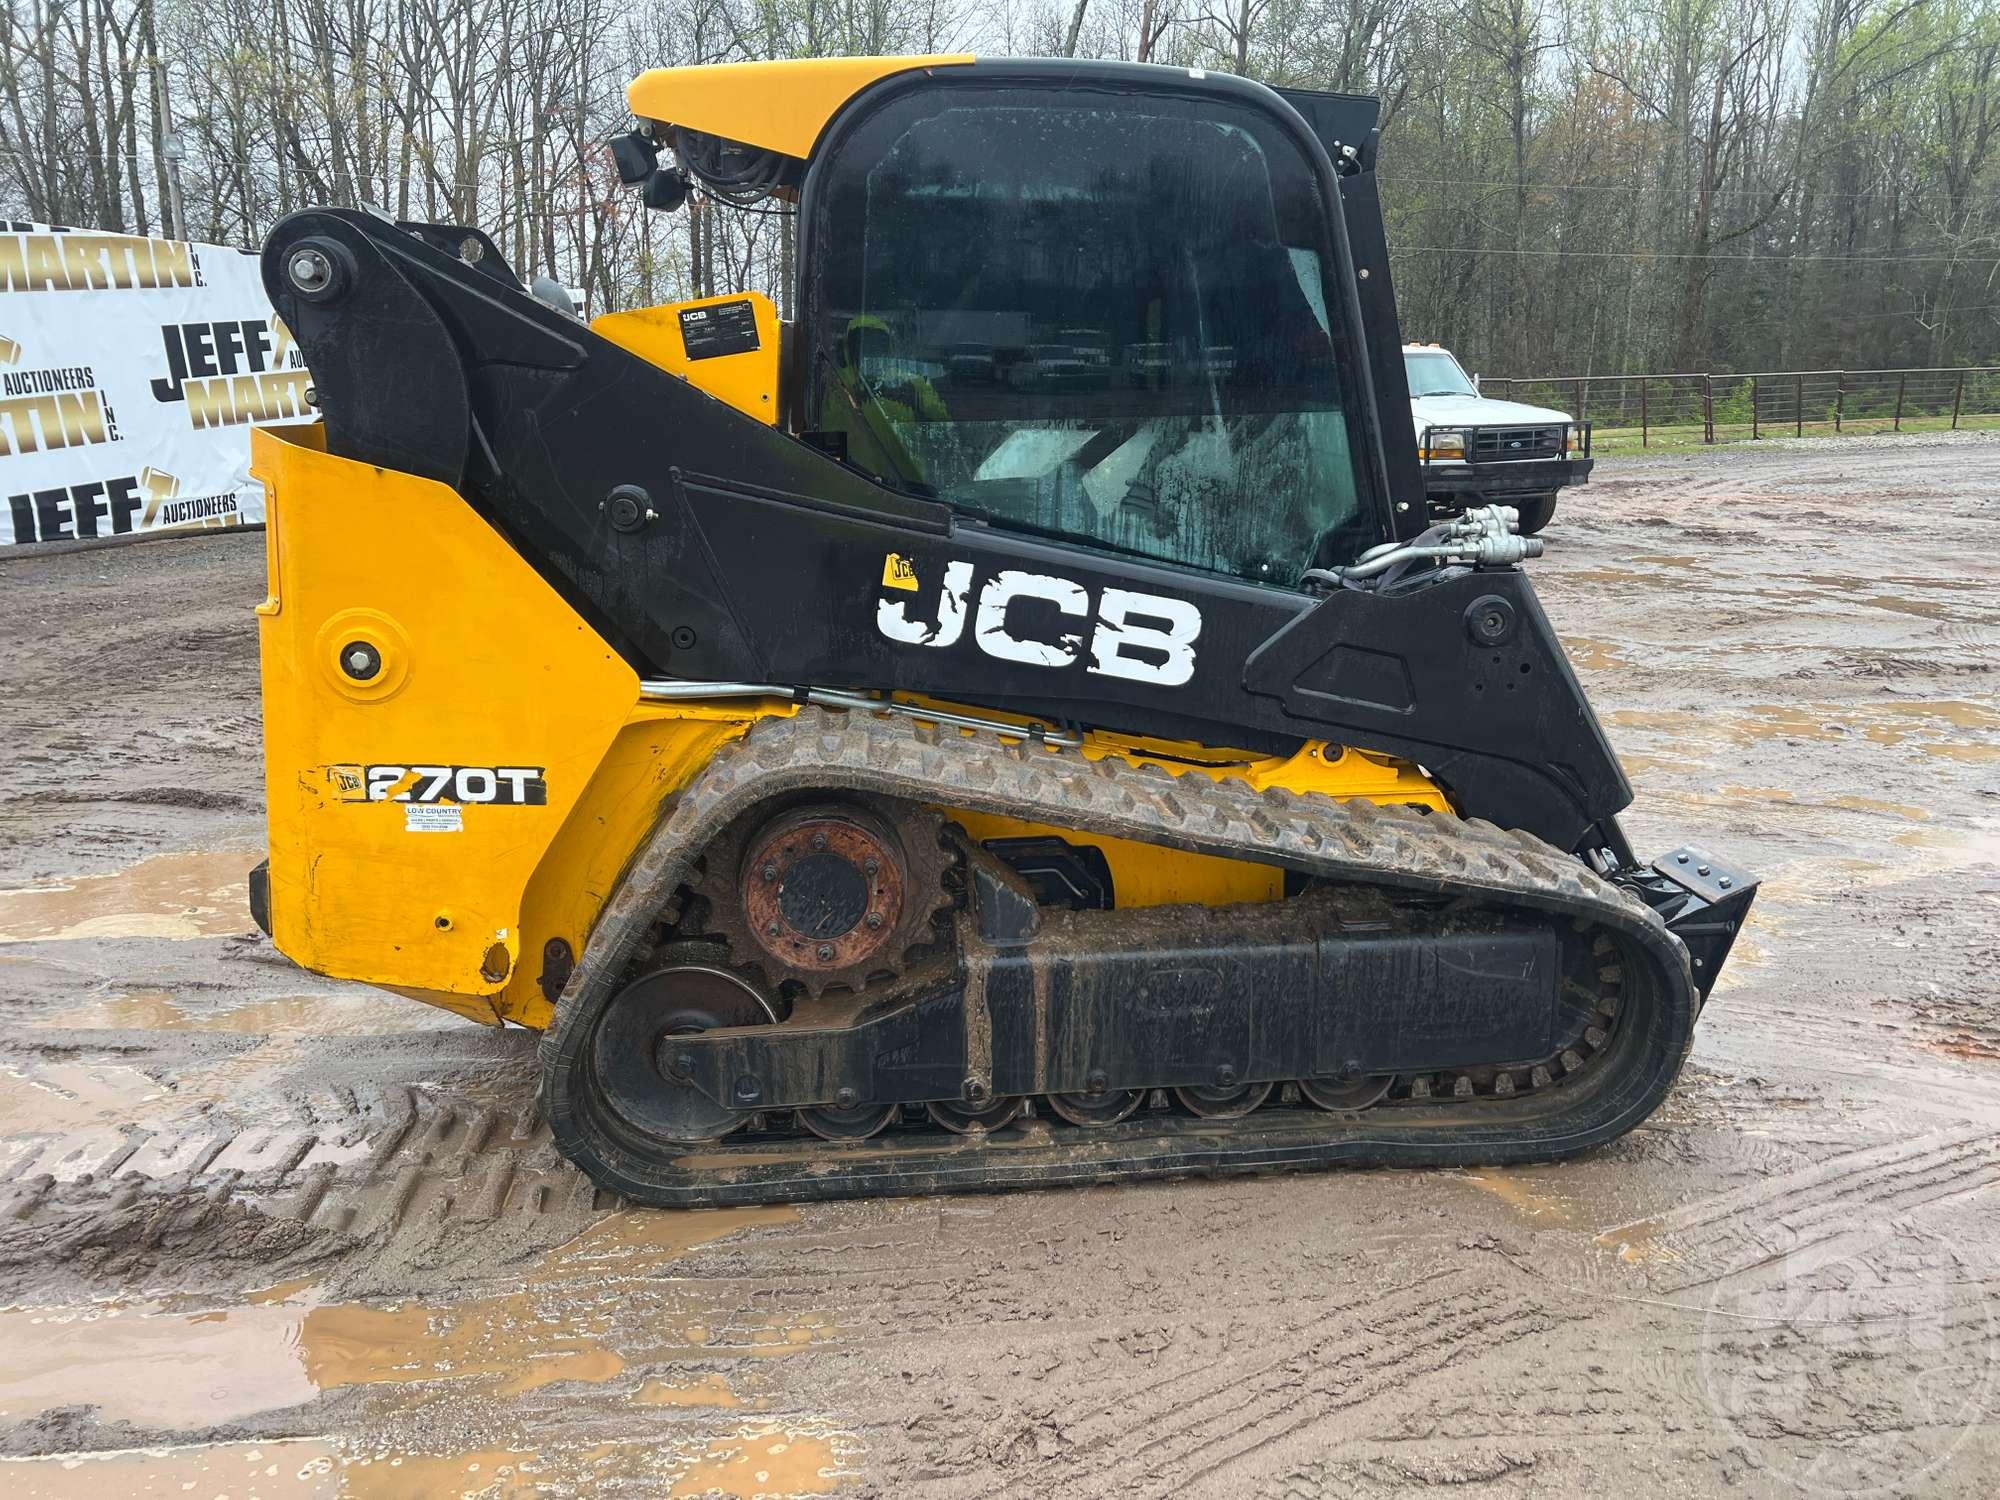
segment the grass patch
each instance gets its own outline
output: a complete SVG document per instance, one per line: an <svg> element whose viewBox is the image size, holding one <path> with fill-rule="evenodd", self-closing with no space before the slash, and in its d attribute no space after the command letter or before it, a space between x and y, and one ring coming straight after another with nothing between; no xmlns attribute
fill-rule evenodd
<svg viewBox="0 0 2000 1500"><path fill-rule="evenodd" d="M1641 428L1594 428L1592 438L1593 457L1622 456L1641 453L1668 452L1705 447L1702 426L1653 426L1642 444ZM1762 424L1762 439L1847 435L1851 436L1891 434L1897 431L1892 417L1861 416L1844 420L1837 435L1832 421L1804 423L1802 432L1795 432L1793 424ZM1950 416L1934 417L1905 416L1899 430L1904 434L1927 433L1953 430ZM1754 441L1751 424L1716 422L1714 446ZM2000 430L2000 414L1960 415L1956 430Z"/></svg>

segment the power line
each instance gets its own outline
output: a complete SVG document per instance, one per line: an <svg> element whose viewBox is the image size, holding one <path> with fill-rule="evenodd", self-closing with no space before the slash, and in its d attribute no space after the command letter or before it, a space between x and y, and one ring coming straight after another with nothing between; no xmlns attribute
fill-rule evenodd
<svg viewBox="0 0 2000 1500"><path fill-rule="evenodd" d="M1489 188L1496 191L1601 192L1634 194L1691 195L1699 191L1695 184L1631 184L1530 181L1518 183L1505 177L1460 178L1402 175L1378 168L1378 176L1386 183ZM1744 197L1766 200L1797 190L1795 184L1781 189L1738 188L1712 188L1710 197ZM1892 189L1884 187L1865 190L1814 189L1811 195L1817 199L1869 199L1888 195Z"/></svg>
<svg viewBox="0 0 2000 1500"><path fill-rule="evenodd" d="M1870 313L1848 313L1844 316L1851 321L1861 321L1943 315L1952 316L1981 311L1990 311L2000 307L2000 303L1964 305L1943 305Z"/></svg>
<svg viewBox="0 0 2000 1500"><path fill-rule="evenodd" d="M1390 247L1392 254L1426 253L1431 254L1505 255L1570 259L1682 260L1759 262L1778 265L1799 261L1894 265L1941 263L1975 265L1991 261L2000 262L2000 252L1960 255L1840 255L1809 253L1746 254L1703 252L1569 250L1565 249L1517 249L1502 247L1447 247L1418 245Z"/></svg>

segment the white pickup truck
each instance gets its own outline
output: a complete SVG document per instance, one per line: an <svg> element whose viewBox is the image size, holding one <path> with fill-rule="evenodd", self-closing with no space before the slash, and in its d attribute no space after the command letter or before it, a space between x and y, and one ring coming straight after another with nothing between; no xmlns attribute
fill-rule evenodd
<svg viewBox="0 0 2000 1500"><path fill-rule="evenodd" d="M1522 534L1538 533L1552 517L1559 488L1586 481L1594 464L1590 452L1590 424L1555 410L1484 397L1453 355L1437 344L1405 344L1403 353L1420 464L1424 471L1429 508L1434 519L1458 514L1475 505L1505 504L1518 508Z"/></svg>

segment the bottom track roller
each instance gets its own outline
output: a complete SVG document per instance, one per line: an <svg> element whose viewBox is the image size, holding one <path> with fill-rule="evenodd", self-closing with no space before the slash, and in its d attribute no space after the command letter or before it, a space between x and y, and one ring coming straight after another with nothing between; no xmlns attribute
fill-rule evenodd
<svg viewBox="0 0 2000 1500"><path fill-rule="evenodd" d="M1234 1119L1250 1114L1266 1101L1275 1086L1271 1081L1234 1087L1214 1086L1185 1086L1174 1089L1175 1097L1182 1106L1197 1117L1214 1120Z"/></svg>
<svg viewBox="0 0 2000 1500"><path fill-rule="evenodd" d="M1045 1101L1054 1113L1071 1124L1082 1128L1097 1128L1116 1124L1130 1117L1145 1100L1145 1091L1138 1089L1124 1090L1103 1090L1095 1094L1084 1092L1050 1094Z"/></svg>
<svg viewBox="0 0 2000 1500"><path fill-rule="evenodd" d="M1332 1111L1356 1111L1365 1109L1386 1097L1396 1081L1393 1075L1384 1074L1346 1079L1300 1080L1299 1091L1308 1101L1322 1109Z"/></svg>
<svg viewBox="0 0 2000 1500"><path fill-rule="evenodd" d="M928 1102L926 1108L931 1122L956 1134L973 1134L999 1130L1014 1122L1023 1111L1027 1100L1016 1097L1000 1100L983 1108L962 1105L954 1101L940 1100Z"/></svg>
<svg viewBox="0 0 2000 1500"><path fill-rule="evenodd" d="M896 1104L877 1105L861 1103L845 1107L835 1106L804 1109L798 1112L799 1121L813 1134L827 1141L863 1140L875 1135L887 1127L899 1112Z"/></svg>

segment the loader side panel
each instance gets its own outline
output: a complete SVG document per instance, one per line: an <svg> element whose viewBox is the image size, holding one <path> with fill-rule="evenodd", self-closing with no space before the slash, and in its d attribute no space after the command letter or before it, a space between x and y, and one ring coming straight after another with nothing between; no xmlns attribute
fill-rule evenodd
<svg viewBox="0 0 2000 1500"><path fill-rule="evenodd" d="M334 457L267 428L254 431L254 470L269 492L270 597L259 607L270 850L269 903L274 941L290 957L315 971L410 991L482 1020L497 1020L493 1002L520 964L521 894L638 698L637 676L454 491L440 484Z"/></svg>

